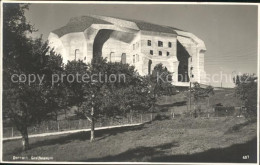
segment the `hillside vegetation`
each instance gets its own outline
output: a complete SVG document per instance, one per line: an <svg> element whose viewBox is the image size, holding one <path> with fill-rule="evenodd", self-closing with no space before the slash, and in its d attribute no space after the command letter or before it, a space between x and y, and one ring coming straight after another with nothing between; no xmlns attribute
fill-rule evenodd
<svg viewBox="0 0 260 165"><path fill-rule="evenodd" d="M254 162L256 159L256 129L256 123L246 123L244 118L224 118L211 118L207 119L199 118L185 118L157 120L139 126L119 128L104 130L100 130L96 132L96 141L92 143L88 141L90 134L89 132L84 132L66 135L52 136L36 138L31 139L31 149L27 151L22 151L18 144L21 140L9 141L4 142L4 160L12 160L12 155L31 156L52 156L55 161L142 161L147 162L151 161L162 162L194 161L207 162ZM242 155L250 155L250 159L246 160L242 159Z"/></svg>

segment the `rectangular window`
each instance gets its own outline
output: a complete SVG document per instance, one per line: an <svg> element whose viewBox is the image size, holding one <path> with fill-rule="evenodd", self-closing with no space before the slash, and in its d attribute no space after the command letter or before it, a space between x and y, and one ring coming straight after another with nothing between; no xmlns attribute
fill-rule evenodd
<svg viewBox="0 0 260 165"><path fill-rule="evenodd" d="M163 47L163 42L162 41L158 41L158 47Z"/></svg>
<svg viewBox="0 0 260 165"><path fill-rule="evenodd" d="M151 46L151 40L148 40L147 43L148 46Z"/></svg>
<svg viewBox="0 0 260 165"><path fill-rule="evenodd" d="M133 55L133 63L135 63L135 55Z"/></svg>
<svg viewBox="0 0 260 165"><path fill-rule="evenodd" d="M167 51L167 56L171 55L169 54L171 53Z"/></svg>
<svg viewBox="0 0 260 165"><path fill-rule="evenodd" d="M159 56L162 56L162 51L159 51Z"/></svg>
<svg viewBox="0 0 260 165"><path fill-rule="evenodd" d="M136 62L139 62L139 55L137 53L136 58Z"/></svg>
<svg viewBox="0 0 260 165"><path fill-rule="evenodd" d="M153 50L150 50L150 55L153 55Z"/></svg>
<svg viewBox="0 0 260 165"><path fill-rule="evenodd" d="M170 42L168 42L168 47L171 48L172 47L172 43Z"/></svg>

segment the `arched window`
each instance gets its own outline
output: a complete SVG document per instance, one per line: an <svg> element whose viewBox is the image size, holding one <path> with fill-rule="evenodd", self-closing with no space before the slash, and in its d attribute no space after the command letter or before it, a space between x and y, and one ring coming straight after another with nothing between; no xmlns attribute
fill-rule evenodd
<svg viewBox="0 0 260 165"><path fill-rule="evenodd" d="M80 50L79 49L75 49L75 62L77 60L78 56Z"/></svg>
<svg viewBox="0 0 260 165"><path fill-rule="evenodd" d="M122 53L121 58L121 62L122 64L126 64L126 53Z"/></svg>
<svg viewBox="0 0 260 165"><path fill-rule="evenodd" d="M114 52L111 52L109 56L109 62L112 62L112 58L114 57Z"/></svg>
<svg viewBox="0 0 260 165"><path fill-rule="evenodd" d="M151 70L152 60L149 60L148 65L148 74L150 75L151 74Z"/></svg>

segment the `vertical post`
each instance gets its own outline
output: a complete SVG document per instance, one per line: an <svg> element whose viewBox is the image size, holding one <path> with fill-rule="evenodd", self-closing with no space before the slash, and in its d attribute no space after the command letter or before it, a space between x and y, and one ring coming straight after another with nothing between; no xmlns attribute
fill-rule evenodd
<svg viewBox="0 0 260 165"><path fill-rule="evenodd" d="M141 124L142 122L142 113L141 115Z"/></svg>
<svg viewBox="0 0 260 165"><path fill-rule="evenodd" d="M151 122L153 119L153 113L151 113Z"/></svg>
<svg viewBox="0 0 260 165"><path fill-rule="evenodd" d="M91 142L94 141L95 137L94 132L95 127L94 114L94 104L93 100L95 96L94 97L94 93L92 96L92 100L91 115L91 139L90 140Z"/></svg>
<svg viewBox="0 0 260 165"><path fill-rule="evenodd" d="M12 138L14 135L13 128L12 126L11 132Z"/></svg>
<svg viewBox="0 0 260 165"><path fill-rule="evenodd" d="M131 125L133 121L132 120L132 115L131 113L130 120Z"/></svg>
<svg viewBox="0 0 260 165"><path fill-rule="evenodd" d="M57 125L58 131L58 133L60 129L59 126L59 121L57 121Z"/></svg>

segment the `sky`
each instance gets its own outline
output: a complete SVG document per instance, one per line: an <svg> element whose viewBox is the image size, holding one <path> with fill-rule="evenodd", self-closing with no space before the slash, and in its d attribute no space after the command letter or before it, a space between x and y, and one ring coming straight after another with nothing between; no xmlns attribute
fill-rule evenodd
<svg viewBox="0 0 260 165"><path fill-rule="evenodd" d="M204 41L207 49L205 56L205 69L206 73L212 76L218 74L209 84L215 86L221 86L221 81L223 87L232 87L234 84L228 79L237 73L253 73L257 74L257 41L258 37L257 28L258 19L257 6L247 5L211 5L157 4L35 4L33 3L25 14L27 18L34 26L39 31L35 34L38 35L43 34L43 38L47 39L50 32L65 25L72 17L91 14L141 20L157 24L170 26L182 29L191 32ZM222 81L220 74L228 76L222 76Z"/></svg>

